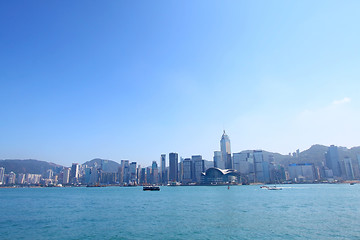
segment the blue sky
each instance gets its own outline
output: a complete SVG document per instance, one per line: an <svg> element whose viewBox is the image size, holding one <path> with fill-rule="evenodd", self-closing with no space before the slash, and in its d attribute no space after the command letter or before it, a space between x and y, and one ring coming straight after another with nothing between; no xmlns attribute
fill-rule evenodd
<svg viewBox="0 0 360 240"><path fill-rule="evenodd" d="M96 157L115 160L128 159L147 165L160 158L161 153L177 152L184 157L199 154L211 161L214 150L218 150L222 130L226 129L231 141L232 152L238 152L247 149L262 149L286 154L297 149L304 150L314 144L337 145L350 147L359 145L360 127L360 98L360 28L359 1L1 1L0 6L0 111L1 115L0 134L0 159L13 158L31 158L69 165L73 162L81 163Z"/></svg>

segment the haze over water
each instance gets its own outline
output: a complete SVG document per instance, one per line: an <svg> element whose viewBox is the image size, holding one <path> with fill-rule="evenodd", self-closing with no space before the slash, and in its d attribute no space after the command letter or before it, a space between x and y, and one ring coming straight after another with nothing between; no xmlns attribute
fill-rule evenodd
<svg viewBox="0 0 360 240"><path fill-rule="evenodd" d="M272 191L261 189L257 186L231 186L229 191L226 186L162 187L160 192L143 192L141 187L71 188L32 188L0 189L0 204L2 211L0 222L0 239L360 239L360 209L358 204L360 197L360 185L335 184L331 185L303 185L284 185L282 191Z"/></svg>

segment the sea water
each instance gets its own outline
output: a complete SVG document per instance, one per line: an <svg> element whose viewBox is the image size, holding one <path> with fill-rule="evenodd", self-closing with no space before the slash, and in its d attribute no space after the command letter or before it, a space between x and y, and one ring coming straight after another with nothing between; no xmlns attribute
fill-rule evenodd
<svg viewBox="0 0 360 240"><path fill-rule="evenodd" d="M226 186L191 186L161 187L161 191L142 191L142 187L113 187L93 188L77 187L55 188L0 188L0 239L360 239L360 184L351 186L347 184L329 184L307 185L283 185L280 191L261 190L259 186L231 186L229 190Z"/></svg>

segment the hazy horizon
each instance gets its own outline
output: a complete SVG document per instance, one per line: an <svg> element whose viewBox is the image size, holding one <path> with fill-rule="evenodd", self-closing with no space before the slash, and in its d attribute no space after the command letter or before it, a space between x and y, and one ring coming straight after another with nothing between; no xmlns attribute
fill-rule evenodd
<svg viewBox="0 0 360 240"><path fill-rule="evenodd" d="M360 132L360 98L358 92L360 88L360 39L358 1L300 1L296 2L280 1L193 1L189 2L171 1L148 2L109 1L103 2L71 1L2 1L0 5L1 48L0 69L0 110L2 117L0 128L0 159L37 159L67 166L74 162L82 163L95 158L115 160L127 159L146 165L159 160L162 153L176 152L183 157L201 154L205 160L212 160L213 151L220 150L220 139L224 128L231 139L231 152L258 149L286 154L297 149L304 150L315 144L344 146L349 148L360 145L358 139Z"/></svg>

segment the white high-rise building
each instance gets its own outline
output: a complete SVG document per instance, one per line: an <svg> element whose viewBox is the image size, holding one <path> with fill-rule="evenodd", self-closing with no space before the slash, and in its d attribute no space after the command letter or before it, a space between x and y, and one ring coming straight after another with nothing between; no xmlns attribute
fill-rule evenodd
<svg viewBox="0 0 360 240"><path fill-rule="evenodd" d="M71 172L70 168L64 168L63 173L63 184L69 184L70 180L70 170Z"/></svg>
<svg viewBox="0 0 360 240"><path fill-rule="evenodd" d="M0 167L0 185L5 184L4 181L5 168L4 167Z"/></svg>

